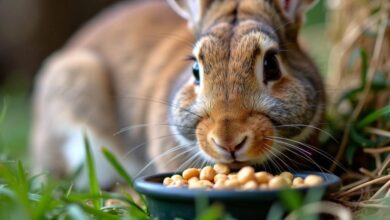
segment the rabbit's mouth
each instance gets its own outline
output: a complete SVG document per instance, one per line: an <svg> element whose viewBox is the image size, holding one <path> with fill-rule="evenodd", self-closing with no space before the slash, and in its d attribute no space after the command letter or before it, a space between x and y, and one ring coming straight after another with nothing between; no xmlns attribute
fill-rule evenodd
<svg viewBox="0 0 390 220"><path fill-rule="evenodd" d="M201 150L214 161L228 164L233 167L239 167L255 163L265 160L266 156L271 149L274 141L270 138L274 133L272 122L265 116L261 114L246 115L241 117L237 114L226 114L222 117L218 117L205 119L200 122L196 128L202 132L197 132L197 139Z"/></svg>

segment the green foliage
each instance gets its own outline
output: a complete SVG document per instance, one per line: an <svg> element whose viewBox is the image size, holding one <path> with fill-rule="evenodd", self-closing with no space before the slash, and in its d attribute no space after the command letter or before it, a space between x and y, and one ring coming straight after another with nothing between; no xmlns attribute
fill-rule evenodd
<svg viewBox="0 0 390 220"><path fill-rule="evenodd" d="M86 160L86 165L89 175L90 192L77 192L73 191L72 182L63 180L59 182L49 179L43 182L40 178L46 176L29 176L24 167L22 161L0 161L0 219L10 219L8 220L27 219L37 220L46 219L138 219L150 219L146 210L136 203L130 194L123 195L112 192L103 192L100 188L97 179L92 155L88 139L85 136ZM103 203L111 198L125 202L126 206L122 205L108 206ZM118 169L123 169L118 162L117 165ZM116 161L115 157L111 157L111 161ZM109 155L113 155L107 151Z"/></svg>
<svg viewBox="0 0 390 220"><path fill-rule="evenodd" d="M383 92L389 91L390 86L387 82L385 73L379 71L375 72L374 76L370 81L368 78L368 73L370 66L370 55L365 49L359 48L351 52L350 58L348 64L350 68L355 68L358 64L360 68L360 79L359 84L354 87L347 89L340 97L335 106L336 112L329 116L328 120L328 128L333 135L339 140L343 139L342 134L348 131L347 141L346 142L345 159L350 165L354 162L353 159L360 148L365 148L380 147L390 142L390 139L382 136L373 135L367 131L367 128L371 126L385 131L390 129L390 103L377 110L373 107L375 103L372 102L370 98L367 98L364 106L354 120L350 120L359 104L359 101L368 93L367 97L374 97ZM331 140L329 139L323 143L323 146L327 146L331 145ZM371 89L366 90L367 86Z"/></svg>

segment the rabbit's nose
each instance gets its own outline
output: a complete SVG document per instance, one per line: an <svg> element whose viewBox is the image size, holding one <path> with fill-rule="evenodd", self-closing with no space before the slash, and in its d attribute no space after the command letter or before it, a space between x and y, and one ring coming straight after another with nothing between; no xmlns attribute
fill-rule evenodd
<svg viewBox="0 0 390 220"><path fill-rule="evenodd" d="M228 153L233 154L237 151L241 149L246 145L248 137L246 136L239 137L234 139L222 139L215 135L211 135L211 141L216 147L228 152Z"/></svg>

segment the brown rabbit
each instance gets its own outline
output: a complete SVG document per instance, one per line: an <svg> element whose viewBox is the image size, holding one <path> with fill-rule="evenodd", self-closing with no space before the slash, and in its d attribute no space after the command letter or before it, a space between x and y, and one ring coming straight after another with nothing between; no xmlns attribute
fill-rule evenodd
<svg viewBox="0 0 390 220"><path fill-rule="evenodd" d="M177 170L189 166L201 166L206 163L221 162L235 167L247 164L262 164L271 159L276 167L289 163L276 157L284 156L288 158L310 156L297 146L298 142L314 144L319 132L314 128L322 121L325 103L323 83L315 64L302 49L297 38L305 11L314 0L169 0L168 4L163 1L145 1L133 4L122 3L101 15L82 30L59 52L53 55L45 64L37 80L34 103L35 112L32 139L33 151L37 170L48 170L57 175L67 175L83 163L85 155L82 136L85 129L91 142L99 179L103 186L108 186L117 180L117 176L100 152L103 145L117 155L130 174ZM80 186L87 184L85 170L76 183ZM186 19L187 24L171 10Z"/></svg>

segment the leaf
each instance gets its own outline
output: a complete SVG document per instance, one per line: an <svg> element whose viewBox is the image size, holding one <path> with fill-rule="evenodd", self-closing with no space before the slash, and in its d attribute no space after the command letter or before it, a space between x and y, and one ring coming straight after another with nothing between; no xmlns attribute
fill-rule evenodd
<svg viewBox="0 0 390 220"><path fill-rule="evenodd" d="M355 153L357 149L356 145L349 145L347 149L346 150L346 158L349 165L352 165L353 160Z"/></svg>
<svg viewBox="0 0 390 220"><path fill-rule="evenodd" d="M96 219L114 220L118 220L121 218L118 216L113 215L104 212L99 209L97 209L93 207L91 207L83 203L80 203L80 201L73 201L69 199L63 199L70 204L77 204L83 211L88 213L96 217L98 218Z"/></svg>
<svg viewBox="0 0 390 220"><path fill-rule="evenodd" d="M390 104L385 107L381 109L377 110L363 118L358 124L358 128L361 129L367 126L378 119L379 118L386 115L390 114Z"/></svg>
<svg viewBox="0 0 390 220"><path fill-rule="evenodd" d="M104 155L116 171L126 182L132 189L133 187L133 181L131 177L129 176L127 172L120 163L114 155L106 148L102 148L102 151Z"/></svg>
<svg viewBox="0 0 390 220"><path fill-rule="evenodd" d="M222 205L216 204L215 204L208 208L195 218L197 219L195 220L218 220L222 218L223 214L223 209Z"/></svg>
<svg viewBox="0 0 390 220"><path fill-rule="evenodd" d="M377 143L363 136L365 135L360 134L358 129L354 126L352 126L351 129L350 136L352 140L364 147L373 147L377 146Z"/></svg>
<svg viewBox="0 0 390 220"><path fill-rule="evenodd" d="M341 95L336 104L337 105L338 105L343 101L346 99L350 100L351 102L357 95L358 94L364 90L363 87L359 87L357 88L356 88L348 90Z"/></svg>
<svg viewBox="0 0 390 220"><path fill-rule="evenodd" d="M284 190L280 195L283 203L288 210L291 211L295 210L301 207L303 203L303 201L302 197L297 191L293 190Z"/></svg>
<svg viewBox="0 0 390 220"><path fill-rule="evenodd" d="M360 51L360 55L362 63L361 66L361 83L362 81L361 87L363 87L364 88L367 82L368 65L368 56L367 51L361 48Z"/></svg>
<svg viewBox="0 0 390 220"><path fill-rule="evenodd" d="M5 117L8 107L7 99L5 97L3 100L3 104L0 114L0 123L2 123Z"/></svg>
<svg viewBox="0 0 390 220"><path fill-rule="evenodd" d="M89 185L91 194L95 194L96 195L100 194L100 189L98 179L97 179L95 166L94 159L92 154L89 140L86 133L85 134L85 130L83 136L86 153L87 168L88 172L89 180ZM102 201L99 199L93 199L92 201L94 206L96 209L100 209L102 205Z"/></svg>
<svg viewBox="0 0 390 220"><path fill-rule="evenodd" d="M127 203L132 207L139 210L139 211L144 213L146 214L148 213L132 200L128 199L129 198L125 196L120 194L112 193L107 193L103 192L99 194L78 194L74 193L66 198L72 201L83 201L89 199L114 199L121 200Z"/></svg>
<svg viewBox="0 0 390 220"><path fill-rule="evenodd" d="M22 162L19 159L18 164L18 170L17 174L18 174L19 185L23 187L26 193L27 193L28 189L27 186L28 188L28 183L25 170L24 169Z"/></svg>
<svg viewBox="0 0 390 220"><path fill-rule="evenodd" d="M133 188L133 180L129 174L128 176L128 174L124 167L123 167L115 156L115 155L111 153L108 149L103 147L102 150L102 152L106 158L110 163L116 171L126 182L130 187L131 188ZM145 197L143 196L144 195L138 194L144 205L147 207L146 204L147 203ZM130 194L128 196L132 201L134 201Z"/></svg>

